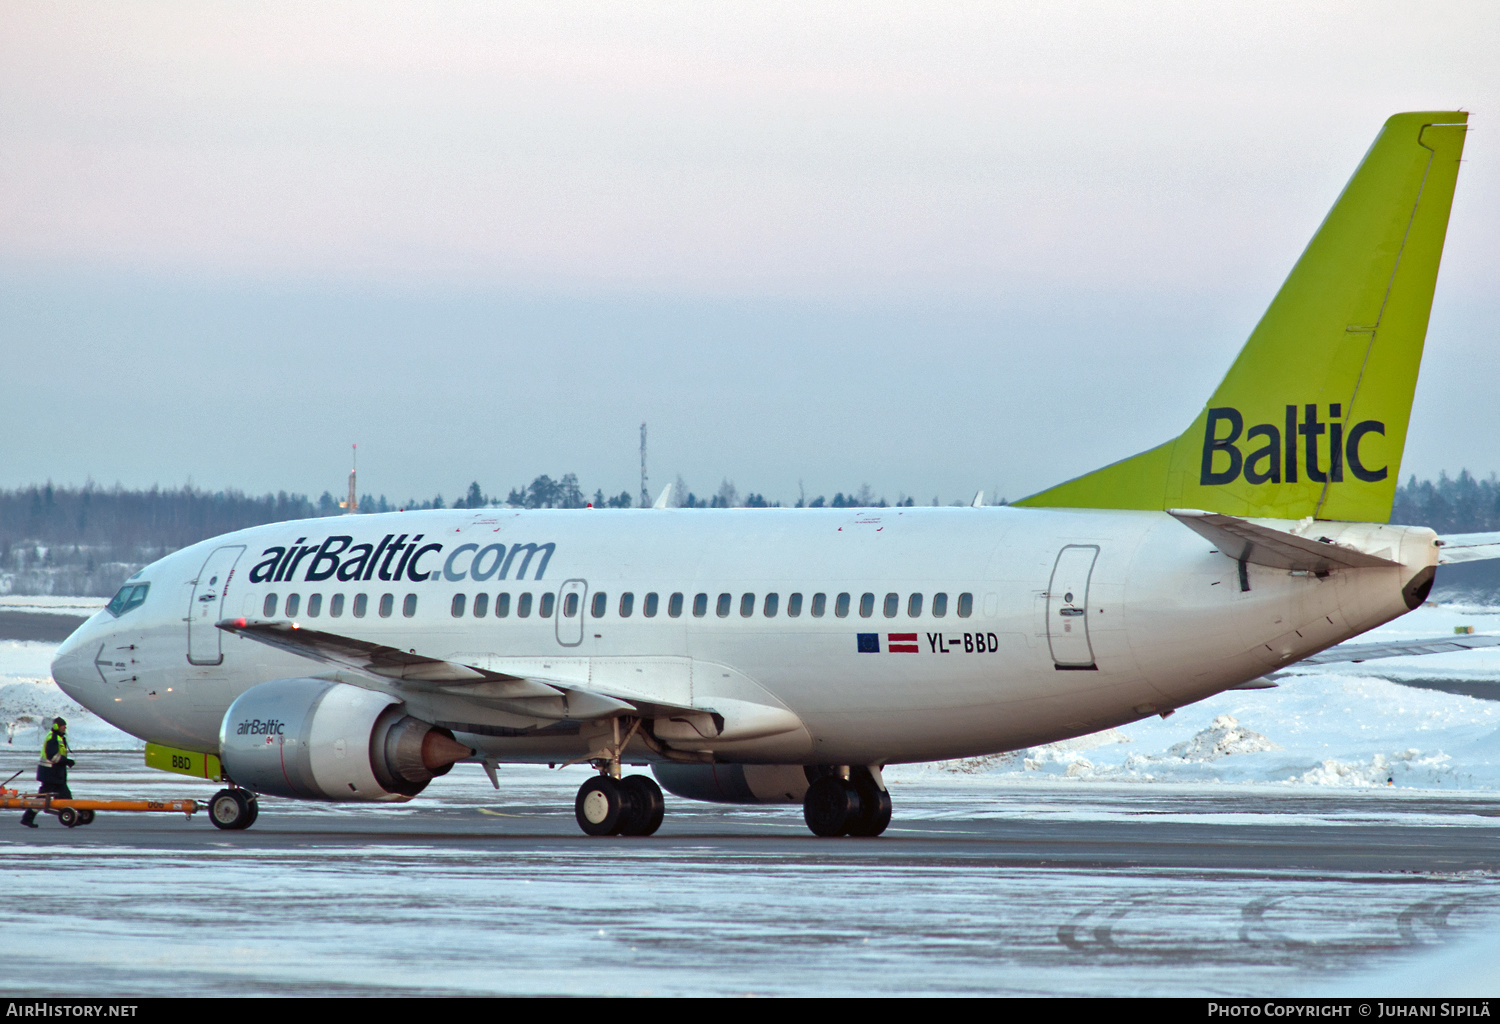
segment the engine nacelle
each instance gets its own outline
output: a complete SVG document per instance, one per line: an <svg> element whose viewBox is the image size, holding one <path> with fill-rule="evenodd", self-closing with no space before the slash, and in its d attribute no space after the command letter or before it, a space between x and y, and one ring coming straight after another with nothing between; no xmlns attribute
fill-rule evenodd
<svg viewBox="0 0 1500 1024"><path fill-rule="evenodd" d="M351 685L308 678L268 680L245 691L230 706L220 727L220 759L227 775L237 784L264 794L332 801L401 801L419 794L434 777L447 773L455 762L474 753L453 739L451 732L407 715L395 697Z"/></svg>
<svg viewBox="0 0 1500 1024"><path fill-rule="evenodd" d="M676 795L692 799L730 804L801 803L809 785L809 779L802 765L685 764L652 764L653 773L664 788Z"/></svg>

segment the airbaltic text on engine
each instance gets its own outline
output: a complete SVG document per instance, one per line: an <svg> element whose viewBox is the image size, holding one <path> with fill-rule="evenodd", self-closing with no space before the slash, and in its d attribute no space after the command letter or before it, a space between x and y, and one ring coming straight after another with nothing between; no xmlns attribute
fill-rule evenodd
<svg viewBox="0 0 1500 1024"><path fill-rule="evenodd" d="M404 579L414 582L441 579L449 581L507 579L513 566L516 570L515 580L524 579L534 557L537 561L533 579L542 579L556 547L555 542L480 545L468 542L453 548L439 565L445 545L439 543L420 544L424 535L388 534L376 544L355 542L351 535L332 535L319 544L306 545L304 536L289 546L271 546L262 551L262 560L251 569L249 579L251 583L292 581L301 567L304 582L372 580L392 581Z"/></svg>

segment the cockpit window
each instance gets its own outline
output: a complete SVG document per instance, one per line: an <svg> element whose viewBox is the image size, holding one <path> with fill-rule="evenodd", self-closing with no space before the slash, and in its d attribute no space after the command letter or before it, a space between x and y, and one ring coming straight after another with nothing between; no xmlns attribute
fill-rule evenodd
<svg viewBox="0 0 1500 1024"><path fill-rule="evenodd" d="M107 606L105 610L115 617L119 617L136 608L145 602L150 587L149 583L132 584L128 583L120 589Z"/></svg>

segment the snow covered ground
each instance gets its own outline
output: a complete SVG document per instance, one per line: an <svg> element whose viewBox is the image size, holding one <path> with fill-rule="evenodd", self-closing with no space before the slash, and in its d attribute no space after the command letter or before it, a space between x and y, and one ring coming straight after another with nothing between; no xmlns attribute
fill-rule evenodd
<svg viewBox="0 0 1500 1024"><path fill-rule="evenodd" d="M105 607L109 599L101 597L40 596L22 595L0 595L0 611L33 612L86 616L90 616Z"/></svg>
<svg viewBox="0 0 1500 1024"><path fill-rule="evenodd" d="M1045 784L1112 783L1247 783L1280 785L1500 791L1500 648L1479 651L1291 669L1275 689L1228 692L1183 709L1165 720L1154 718L1078 739L990 757L892 768L887 773L891 781L965 784L1001 779ZM58 713L67 718L76 749L139 749L140 741L112 728L64 696L50 680L49 667L55 644L0 640L0 718L9 744L28 750L40 741L43 724ZM1425 607L1359 639L1363 642L1452 635L1455 626L1473 626L1478 633L1500 632L1500 608ZM1458 679L1495 687L1496 701L1392 682L1402 680ZM45 602L49 611L76 607L81 615L100 603L90 598L13 598L8 601Z"/></svg>

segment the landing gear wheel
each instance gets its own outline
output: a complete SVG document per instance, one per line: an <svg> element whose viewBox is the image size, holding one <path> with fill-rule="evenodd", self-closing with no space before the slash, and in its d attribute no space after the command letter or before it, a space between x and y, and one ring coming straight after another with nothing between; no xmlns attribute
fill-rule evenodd
<svg viewBox="0 0 1500 1024"><path fill-rule="evenodd" d="M644 775L631 775L620 781L620 786L626 796L626 806L617 825L618 834L630 836L650 836L656 832L664 819L664 799L661 789L653 779Z"/></svg>
<svg viewBox="0 0 1500 1024"><path fill-rule="evenodd" d="M60 824L66 827L71 828L75 827L81 823L79 819L79 812L73 808L69 807L60 809L56 812Z"/></svg>
<svg viewBox="0 0 1500 1024"><path fill-rule="evenodd" d="M78 825L83 826L91 824L95 819L95 811L91 809L85 809L78 812Z"/></svg>
<svg viewBox="0 0 1500 1024"><path fill-rule="evenodd" d="M804 820L811 831L817 836L830 837L844 835L861 814L862 806L860 795L853 785L838 776L824 776L811 783L804 798Z"/></svg>
<svg viewBox="0 0 1500 1024"><path fill-rule="evenodd" d="M239 830L249 827L258 812L255 801L246 791L237 789L225 789L217 792L208 804L209 818L215 827L226 830Z"/></svg>
<svg viewBox="0 0 1500 1024"><path fill-rule="evenodd" d="M889 792L881 789L871 780L853 783L859 793L861 808L860 814L850 821L847 831L848 835L859 837L878 837L889 825L892 815L893 805Z"/></svg>
<svg viewBox="0 0 1500 1024"><path fill-rule="evenodd" d="M616 834L625 805L625 795L620 782L609 776L594 776L581 786L575 800L575 817L581 829L588 835L603 836Z"/></svg>

